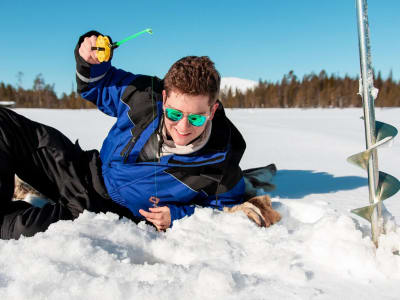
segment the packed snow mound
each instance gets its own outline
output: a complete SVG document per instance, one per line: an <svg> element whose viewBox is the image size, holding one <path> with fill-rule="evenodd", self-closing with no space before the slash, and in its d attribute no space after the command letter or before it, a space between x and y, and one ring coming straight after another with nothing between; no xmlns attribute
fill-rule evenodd
<svg viewBox="0 0 400 300"><path fill-rule="evenodd" d="M221 78L221 83L220 90L226 93L229 89L230 87L233 94L235 94L236 90L237 89L242 92L246 92L248 89L252 89L259 84L258 83L258 82L252 80L244 79L233 77L225 77Z"/></svg>
<svg viewBox="0 0 400 300"><path fill-rule="evenodd" d="M198 209L193 216L177 221L172 229L159 233L143 222L137 225L126 219L119 220L115 214L97 214L85 212L75 221L63 221L53 224L47 232L38 234L32 238L23 238L18 241L0 241L0 299L7 299L170 299L268 299L309 299L316 295L327 293L333 298L342 298L343 290L347 290L348 299L356 298L362 293L363 285L377 278L394 282L400 279L400 257L392 255L392 250L400 245L400 233L392 232L381 240L383 245L377 252L369 237L363 235L356 222L349 217L330 212L323 215L317 213L318 220L312 223L304 223L291 215L291 205L297 201L285 201L278 209L283 215L283 221L267 229L258 227L249 221L243 213L229 214L206 208Z"/></svg>

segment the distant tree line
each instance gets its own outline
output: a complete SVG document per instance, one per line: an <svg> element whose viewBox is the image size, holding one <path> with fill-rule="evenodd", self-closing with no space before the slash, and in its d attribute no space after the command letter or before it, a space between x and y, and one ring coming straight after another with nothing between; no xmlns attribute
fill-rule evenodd
<svg viewBox="0 0 400 300"><path fill-rule="evenodd" d="M54 90L54 85L46 84L42 74L37 75L34 80L32 89L23 89L21 85L21 78L22 74L20 71L17 76L19 82L16 87L0 82L0 101L16 101L16 108L43 108L66 109L76 109L95 108L95 105L90 102L83 99L74 90L69 94L63 93L59 98Z"/></svg>
<svg viewBox="0 0 400 300"><path fill-rule="evenodd" d="M347 107L360 107L362 103L361 98L358 94L359 84L359 79L347 76L341 77L333 75L328 76L324 70L317 75L313 73L304 76L300 81L292 70L283 76L282 80L274 83L260 80L257 86L244 92L230 89L221 92L221 99L226 108L312 108L321 107L325 108L336 107L342 108ZM23 89L20 83L15 87L11 85L0 82L0 101L15 101L18 108L54 108L83 109L96 107L91 103L83 99L74 91L69 94L63 93L61 97L57 97L53 85L46 84L42 75L38 74L34 80L32 89ZM391 72L386 79L382 79L380 71L374 78L374 85L379 91L375 106L386 107L400 106L400 83L393 80ZM17 76L20 82L21 72Z"/></svg>
<svg viewBox="0 0 400 300"><path fill-rule="evenodd" d="M230 89L221 93L221 98L225 107L234 108L296 108L312 108L321 107L325 108L336 107L342 108L347 107L358 107L362 106L362 102L361 98L358 94L359 86L359 78L352 78L347 75L343 78L333 75L328 76L324 70L317 75L313 74L305 75L301 80L297 78L293 71L286 74L280 82L273 83L260 80L254 89L250 89L245 92ZM384 81L380 71L374 78L374 85L379 91L375 104L382 107L389 107L400 106L400 83L392 79L392 71Z"/></svg>

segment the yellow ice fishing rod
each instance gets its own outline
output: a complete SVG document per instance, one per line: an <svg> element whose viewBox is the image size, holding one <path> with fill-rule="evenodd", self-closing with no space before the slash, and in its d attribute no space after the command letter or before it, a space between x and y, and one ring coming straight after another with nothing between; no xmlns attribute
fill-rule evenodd
<svg viewBox="0 0 400 300"><path fill-rule="evenodd" d="M143 30L128 37L118 42L112 43L112 44L107 36L103 36L101 35L97 37L96 46L91 48L92 50L96 50L97 57L100 62L108 61L110 59L112 51L116 48L120 46L122 44L142 34L148 32L146 33L153 34L152 29L148 28L144 30Z"/></svg>

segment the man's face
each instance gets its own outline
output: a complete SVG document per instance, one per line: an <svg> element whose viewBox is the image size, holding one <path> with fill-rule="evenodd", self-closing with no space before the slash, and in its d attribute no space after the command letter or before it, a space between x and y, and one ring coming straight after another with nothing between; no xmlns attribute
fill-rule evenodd
<svg viewBox="0 0 400 300"><path fill-rule="evenodd" d="M199 95L194 96L173 91L172 90L167 98L165 90L163 92L163 99L164 119L167 132L171 137L177 146L178 145L183 146L188 144L204 132L207 122L211 121L218 106L217 103L210 107L209 102L209 96ZM194 126L189 122L188 117L190 114L203 115L207 117L206 122L201 126ZM179 111L183 113L183 117L177 121L173 121L166 117L166 108L171 108Z"/></svg>

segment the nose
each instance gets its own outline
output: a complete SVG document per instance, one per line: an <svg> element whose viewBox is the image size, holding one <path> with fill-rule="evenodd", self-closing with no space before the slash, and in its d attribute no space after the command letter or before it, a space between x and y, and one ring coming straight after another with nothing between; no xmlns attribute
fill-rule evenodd
<svg viewBox="0 0 400 300"><path fill-rule="evenodd" d="M187 132L190 126L191 126L189 122L187 117L185 116L180 120L179 120L177 125L176 125L181 132Z"/></svg>

